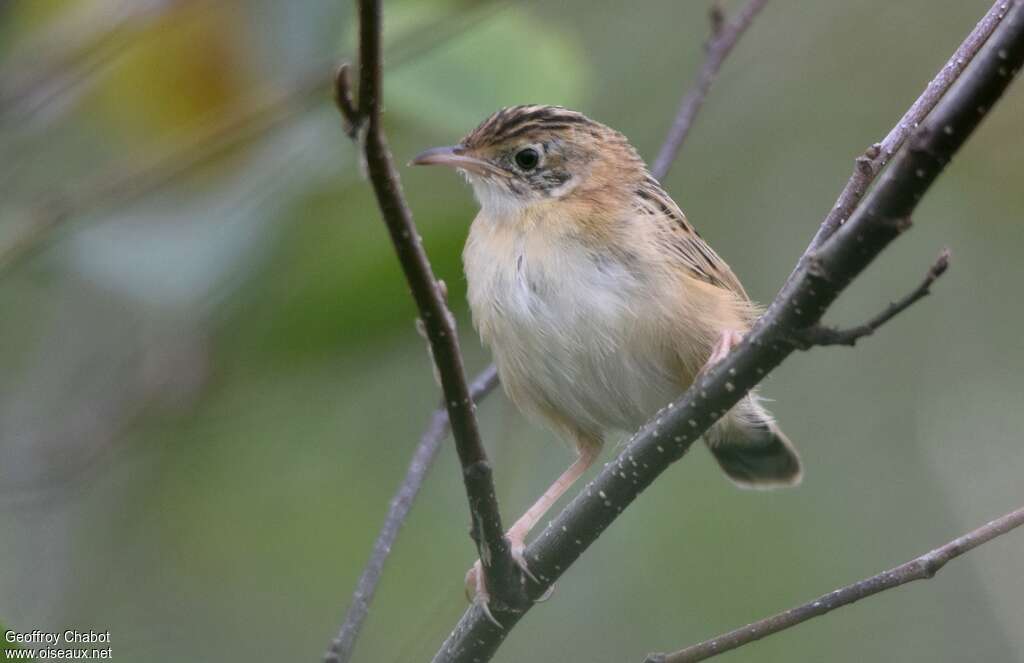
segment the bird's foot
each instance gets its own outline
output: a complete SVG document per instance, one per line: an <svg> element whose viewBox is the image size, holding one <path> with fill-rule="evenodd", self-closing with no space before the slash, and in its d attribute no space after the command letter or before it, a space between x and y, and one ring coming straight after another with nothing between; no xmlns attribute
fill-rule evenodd
<svg viewBox="0 0 1024 663"><path fill-rule="evenodd" d="M713 347L710 355L702 371L702 373L707 371L716 364L721 361L728 355L730 351L741 343L743 338L742 332L732 329L728 329L723 331Z"/></svg>
<svg viewBox="0 0 1024 663"><path fill-rule="evenodd" d="M503 628L491 612L489 607L490 597L482 567L482 562L478 559L465 575L465 589L467 599L480 606L482 610L489 620L497 626ZM530 571L525 555L525 543L521 537L513 537L511 531L507 536L510 543L510 553L513 560L525 576L535 583L540 584L538 578ZM550 595L552 591L550 587L538 601L546 600Z"/></svg>

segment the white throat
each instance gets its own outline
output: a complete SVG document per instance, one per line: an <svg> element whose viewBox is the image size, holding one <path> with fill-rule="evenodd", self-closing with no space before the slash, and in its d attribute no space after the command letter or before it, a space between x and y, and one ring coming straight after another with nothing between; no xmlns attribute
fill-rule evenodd
<svg viewBox="0 0 1024 663"><path fill-rule="evenodd" d="M523 196L514 194L500 184L491 180L467 174L467 178L473 188L474 193L483 213L489 217L498 219L517 216L533 202L532 196Z"/></svg>

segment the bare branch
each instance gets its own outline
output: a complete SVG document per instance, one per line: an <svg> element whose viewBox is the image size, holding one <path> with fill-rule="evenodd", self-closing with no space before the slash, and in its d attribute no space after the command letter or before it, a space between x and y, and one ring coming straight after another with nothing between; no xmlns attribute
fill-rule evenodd
<svg viewBox="0 0 1024 663"><path fill-rule="evenodd" d="M360 121L360 115L354 104L352 96L349 78L349 63L342 63L338 68L335 78L335 104L342 116L344 129L350 139L355 139L357 135Z"/></svg>
<svg viewBox="0 0 1024 663"><path fill-rule="evenodd" d="M419 441L399 491L392 500L385 520L374 544L371 556L359 579L348 610L339 631L324 657L324 663L348 663L353 653L357 638L367 615L385 564L393 545L443 441L451 430L447 410L442 407L435 412L428 427ZM483 372L470 386L470 395L475 404L497 385L497 374L493 366Z"/></svg>
<svg viewBox="0 0 1024 663"><path fill-rule="evenodd" d="M609 464L573 500L525 550L531 569L541 582L528 586L531 598L539 598L600 535L669 465L682 457L695 440L798 347L789 340L794 331L815 325L841 292L908 226L900 221L909 218L923 195L1003 93L1024 61L1024 0L1015 0L1005 19L956 86L909 137L909 143L848 221L815 251L736 349L715 365L699 381L647 423ZM500 629L491 624L477 605L467 611L434 658L434 663L483 663L491 659L520 615Z"/></svg>
<svg viewBox="0 0 1024 663"><path fill-rule="evenodd" d="M336 71L333 63L315 67L279 86L273 85L245 100L227 114L171 148L131 156L99 175L80 183L27 211L23 230L9 243L0 247L0 275L20 264L38 250L72 219L83 214L110 209L142 197L171 183L200 165L258 139L320 103L331 88ZM460 20L447 16L419 31L397 48L388 63L392 67L400 66L443 44L479 23L507 5L497 0L493 0Z"/></svg>
<svg viewBox="0 0 1024 663"><path fill-rule="evenodd" d="M795 626L806 621L881 592L918 580L931 579L947 562L1024 524L1024 506L984 525L944 545L899 566L821 596L812 601L670 654L649 654L644 663L697 663Z"/></svg>
<svg viewBox="0 0 1024 663"><path fill-rule="evenodd" d="M663 179L670 168L689 133L720 68L739 40L768 0L749 0L747 4L737 12L734 18L726 22L721 7L716 3L711 6L710 16L712 35L706 47L706 56L695 84L683 97L667 138L660 150L651 171L656 179Z"/></svg>
<svg viewBox="0 0 1024 663"><path fill-rule="evenodd" d="M945 248L930 267L923 281L911 292L902 298L892 303L882 312L862 325L845 329L839 329L818 324L798 331L793 340L802 349L809 349L815 346L841 345L854 346L859 339L871 335L891 319L930 293L930 286L947 271L951 252Z"/></svg>
<svg viewBox="0 0 1024 663"><path fill-rule="evenodd" d="M526 602L522 573L510 554L510 546L502 527L490 465L480 437L474 406L467 384L454 321L424 250L410 210L401 191L399 179L381 122L382 94L381 25L380 0L359 0L359 94L353 110L347 76L337 77L337 98L349 105L342 110L351 124L360 128L360 146L381 213L416 303L438 372L462 470L472 521L471 533L477 546L488 588L492 592L491 609L498 616L516 614Z"/></svg>
<svg viewBox="0 0 1024 663"><path fill-rule="evenodd" d="M1007 0L997 0L960 45L903 116L880 143L873 144L860 156L856 158L853 173L807 248L797 267L787 280L787 284L795 277L797 270L804 265L807 257L829 237L848 219L876 177L903 145L908 136L914 131L950 88L973 59L1005 16L1011 3Z"/></svg>

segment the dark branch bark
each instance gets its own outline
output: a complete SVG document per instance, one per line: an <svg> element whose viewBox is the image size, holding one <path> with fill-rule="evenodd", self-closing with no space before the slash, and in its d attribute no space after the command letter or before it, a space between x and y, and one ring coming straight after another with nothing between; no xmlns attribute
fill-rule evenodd
<svg viewBox="0 0 1024 663"><path fill-rule="evenodd" d="M1024 0L1016 0L1006 18L953 90L945 96L925 122L910 134L908 147L901 152L875 188L844 225L813 253L740 345L680 397L642 428L611 463L563 510L526 550L531 569L541 582L528 587L533 598L540 597L642 491L672 463L682 457L697 437L797 348L790 339L796 331L815 325L838 296L906 227L904 223L937 176L999 98L1024 60ZM435 657L433 663L480 663L490 660L515 622L504 622L505 629L497 629L475 605L466 612Z"/></svg>
<svg viewBox="0 0 1024 663"><path fill-rule="evenodd" d="M399 491L392 500L382 528L374 544L371 556L359 579L349 607L338 634L332 642L324 658L325 663L347 663L351 658L358 635L363 625L382 573L385 562L389 555L393 545L443 441L451 430L447 410L442 408L434 412L429 426L419 441ZM497 374L493 367L481 374L470 386L471 399L476 403L497 385Z"/></svg>
<svg viewBox="0 0 1024 663"><path fill-rule="evenodd" d="M918 580L930 579L949 561L1024 524L1024 506L910 561L881 573L823 595L812 601L670 654L649 654L644 663L697 663L795 626L806 621L881 592Z"/></svg>
<svg viewBox="0 0 1024 663"><path fill-rule="evenodd" d="M871 335L891 319L911 306L919 300L930 294L930 286L947 271L950 257L949 249L944 249L929 269L923 281L911 292L902 298L892 303L882 312L864 324L845 329L839 329L818 324L799 331L792 340L803 350L816 346L842 345L854 346L859 339Z"/></svg>
<svg viewBox="0 0 1024 663"><path fill-rule="evenodd" d="M331 65L312 68L309 72L252 96L232 111L171 149L131 156L109 170L43 202L25 213L24 230L19 231L12 241L0 247L0 276L30 258L72 220L83 215L116 207L140 198L173 182L202 164L258 139L321 102L332 85L336 69ZM395 67L408 62L478 24L506 4L494 0L462 20L447 16L401 43L389 60L389 65Z"/></svg>
<svg viewBox="0 0 1024 663"><path fill-rule="evenodd" d="M336 72L334 91L334 101L342 117L344 130L350 139L356 140L359 127L353 123L361 121L360 114L356 108L353 100L349 78L349 67L348 63L342 63Z"/></svg>
<svg viewBox="0 0 1024 663"><path fill-rule="evenodd" d="M479 553L488 587L492 594L492 612L515 614L525 603L522 573L511 556L509 544L504 535L493 482L492 471L482 443L466 379L454 321L421 243L421 239L401 190L398 176L386 140L381 118L382 78L381 43L381 9L379 0L359 0L359 97L353 105L345 68L339 69L337 98L347 101L338 106L349 126L355 128L379 207L420 315L438 372L465 484L472 522L471 532Z"/></svg>
<svg viewBox="0 0 1024 663"><path fill-rule="evenodd" d="M712 34L706 47L706 56L695 84L683 97L669 133L656 158L651 171L655 178L660 179L664 178L676 158L683 143L688 135L710 89L723 63L768 0L749 0L747 4L737 12L734 18L726 22L721 9L717 4L712 5L710 15Z"/></svg>
<svg viewBox="0 0 1024 663"><path fill-rule="evenodd" d="M799 268L804 266L806 257L815 250L848 219L877 176L903 145L909 135L931 111L964 71L1005 16L1011 3L1007 0L997 0L951 56L900 120L880 143L875 143L856 159L853 172L840 194L835 204L819 227L797 267L787 280L787 284L794 278Z"/></svg>

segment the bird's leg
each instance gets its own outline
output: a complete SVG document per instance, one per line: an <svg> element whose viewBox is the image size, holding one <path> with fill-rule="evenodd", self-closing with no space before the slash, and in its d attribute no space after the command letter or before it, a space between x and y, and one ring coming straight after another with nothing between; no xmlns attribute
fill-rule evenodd
<svg viewBox="0 0 1024 663"><path fill-rule="evenodd" d="M525 570L526 564L523 552L527 535L546 513L557 501L586 471L592 465L598 454L600 448L595 445L581 446L578 457L529 509L517 520L509 530L507 534L511 544L513 556Z"/></svg>
<svg viewBox="0 0 1024 663"><path fill-rule="evenodd" d="M694 383L704 378L705 376L716 364L725 359L732 349L741 343L743 337L743 333L734 329L724 329L718 339L713 346L709 358L694 378ZM705 433L704 440L715 439L712 437L708 437L709 433ZM708 442L709 446L713 446L713 442Z"/></svg>
<svg viewBox="0 0 1024 663"><path fill-rule="evenodd" d="M579 457L551 485L544 493L511 527L506 534L510 544L512 557L526 575L536 582L538 581L529 570L524 554L525 540L531 530L557 501L586 471L593 463L600 450L600 444L582 443L579 446ZM467 596L475 596L475 600L482 602L485 606L489 598L482 571L481 563L478 559L471 569L467 572L465 580Z"/></svg>
<svg viewBox="0 0 1024 663"><path fill-rule="evenodd" d="M705 365L701 370L701 375L708 370L715 364L724 359L734 347L738 346L742 341L743 337L743 333L737 330L731 329L727 329L722 331L721 335L712 348L711 353Z"/></svg>

